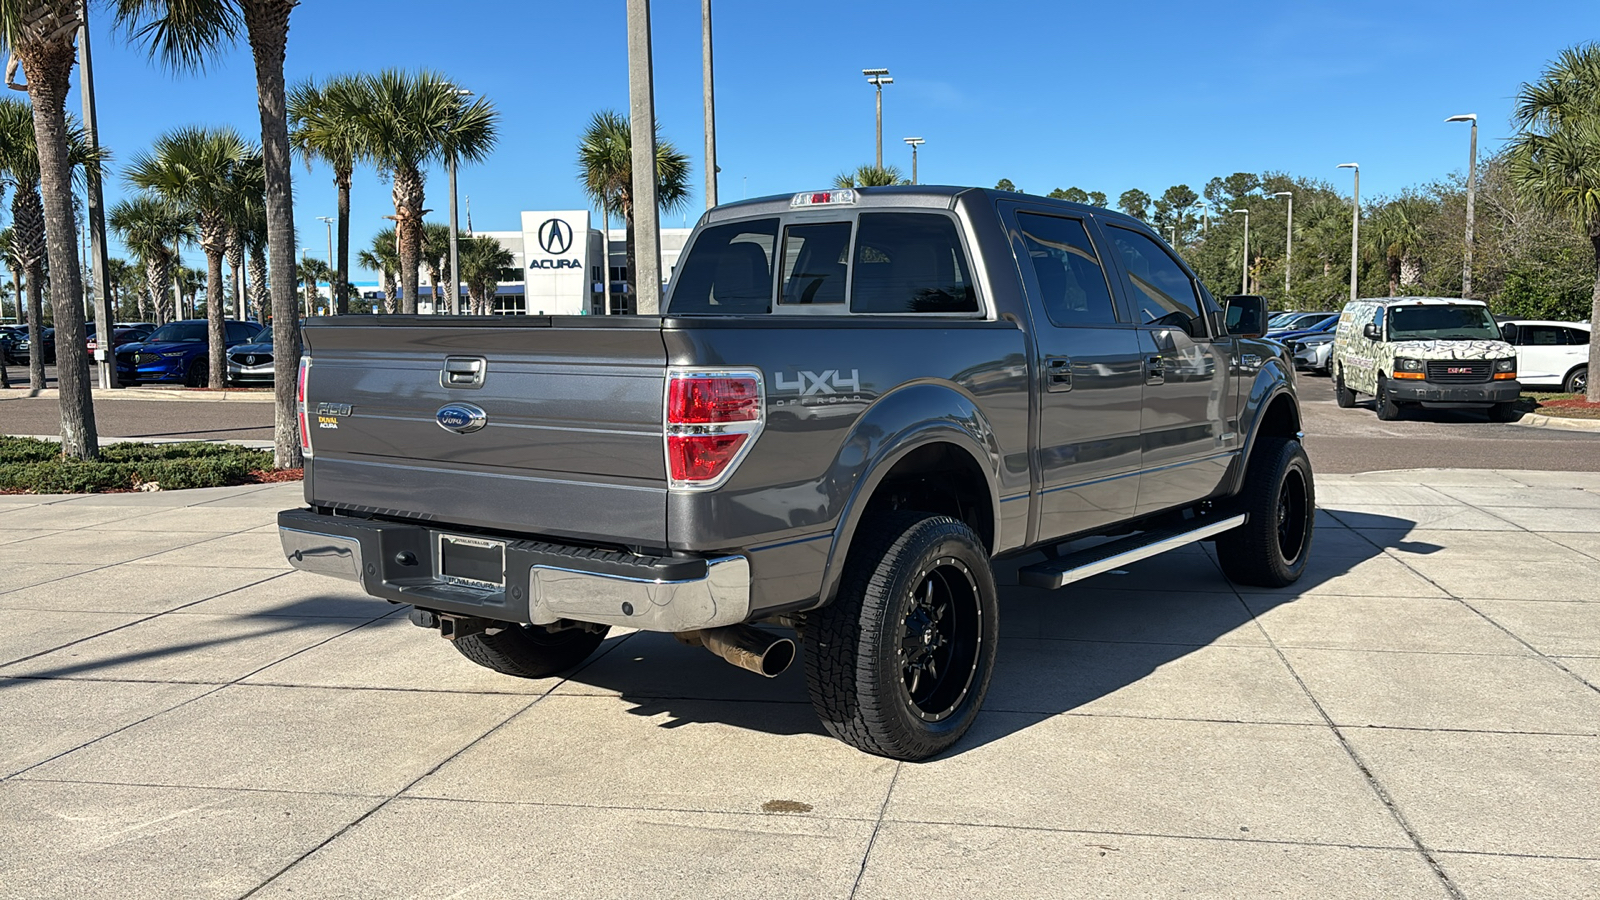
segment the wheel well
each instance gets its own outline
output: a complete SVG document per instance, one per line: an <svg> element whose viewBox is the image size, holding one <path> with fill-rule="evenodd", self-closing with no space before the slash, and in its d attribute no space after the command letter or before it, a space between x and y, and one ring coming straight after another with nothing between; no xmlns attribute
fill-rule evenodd
<svg viewBox="0 0 1600 900"><path fill-rule="evenodd" d="M1301 429L1301 422L1297 407L1287 394L1280 394L1269 405L1263 414L1257 429L1257 435L1287 438L1294 437Z"/></svg>
<svg viewBox="0 0 1600 900"><path fill-rule="evenodd" d="M994 522L993 507L987 481L978 465L969 454L954 444L936 443L918 448L896 463L876 489L865 510L866 516L897 510L911 510L949 516L968 524L991 553L994 546Z"/></svg>

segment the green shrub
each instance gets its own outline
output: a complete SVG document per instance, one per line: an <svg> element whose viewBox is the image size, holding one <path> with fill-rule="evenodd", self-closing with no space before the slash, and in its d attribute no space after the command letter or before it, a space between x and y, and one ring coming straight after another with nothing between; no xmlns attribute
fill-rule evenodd
<svg viewBox="0 0 1600 900"><path fill-rule="evenodd" d="M194 442L163 444L118 443L101 448L100 459L92 461L62 460L58 443L28 438L0 436L0 491L43 493L84 493L132 489L143 483L158 482L163 490L218 486L245 483L251 471L272 469L272 452L246 449L235 445Z"/></svg>

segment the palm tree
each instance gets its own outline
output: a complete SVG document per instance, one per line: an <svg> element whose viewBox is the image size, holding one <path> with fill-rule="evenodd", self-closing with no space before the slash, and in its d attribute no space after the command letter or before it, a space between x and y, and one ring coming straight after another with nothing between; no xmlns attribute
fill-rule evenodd
<svg viewBox="0 0 1600 900"><path fill-rule="evenodd" d="M1509 172L1513 183L1525 197L1550 211L1570 218L1590 239L1595 258L1595 277L1590 321L1600 321L1600 44L1593 43L1565 49L1538 81L1522 85L1514 117L1523 131L1513 140L1509 152ZM1600 368L1600 331L1594 332L1590 342L1590 369ZM1587 400L1600 403L1600 385L1589 381Z"/></svg>
<svg viewBox="0 0 1600 900"><path fill-rule="evenodd" d="M836 176L833 183L836 188L872 187L891 186L909 184L909 180L903 178L899 170L892 165L881 168L869 165L862 165L852 172L845 172Z"/></svg>
<svg viewBox="0 0 1600 900"><path fill-rule="evenodd" d="M119 22L173 68L195 70L219 56L223 47L237 41L242 31L247 37L255 65L265 182L272 283L285 286L295 281L291 156L287 123L285 82L283 72L290 15L300 0L114 0ZM275 465L279 468L297 468L302 466L295 395L296 373L301 348L294 292L283 290L273 297L275 358Z"/></svg>
<svg viewBox="0 0 1600 900"><path fill-rule="evenodd" d="M391 314L395 312L396 305L395 288L395 275L399 262L395 231L391 228L380 231L373 239L370 248L362 251L358 254L358 262L363 268L379 273L380 283L385 296L384 300L385 312Z"/></svg>
<svg viewBox="0 0 1600 900"><path fill-rule="evenodd" d="M271 307L271 296L267 285L268 274L267 251L269 239L265 203L252 205L241 227L241 235L247 255L248 293L251 308L255 313L256 321L264 324L270 321Z"/></svg>
<svg viewBox="0 0 1600 900"><path fill-rule="evenodd" d="M459 260L463 279L467 284L474 313L482 315L491 313L498 283L505 278L506 271L514 267L514 257L496 239L484 236L470 236L462 240L459 246Z"/></svg>
<svg viewBox="0 0 1600 900"><path fill-rule="evenodd" d="M244 287L244 267L246 252L246 233L259 217L264 219L264 168L260 154L255 154L245 160L231 175L226 211L227 231L225 254L230 273L229 279L234 292L234 316L240 320L246 320L248 308Z"/></svg>
<svg viewBox="0 0 1600 900"><path fill-rule="evenodd" d="M1388 278L1388 296L1397 296L1402 288L1415 284L1418 279L1417 264L1414 253L1423 238L1420 223L1426 212L1424 201L1414 196L1403 196L1379 207L1373 215L1370 225L1363 229L1362 235L1371 253L1383 261Z"/></svg>
<svg viewBox="0 0 1600 900"><path fill-rule="evenodd" d="M366 101L356 119L374 163L392 176L395 226L398 233L403 310L408 314L416 314L418 272L423 248L424 181L421 169L430 162L451 158L472 162L485 158L496 142L498 116L489 102L481 97L470 105L443 76L425 70L412 73L390 69L363 79Z"/></svg>
<svg viewBox="0 0 1600 900"><path fill-rule="evenodd" d="M246 189L246 178L242 177L259 151L231 128L214 129L190 126L169 132L157 139L150 152L136 156L124 174L127 182L192 212L199 228L199 243L207 259L207 309L209 348L207 357L210 385L224 384L226 339L223 321L223 288L222 263L227 247L231 216L241 204L240 193Z"/></svg>
<svg viewBox="0 0 1600 900"><path fill-rule="evenodd" d="M107 222L126 247L145 266L146 292L154 308L157 321L166 322L170 310L173 318L182 318L179 309L169 306L170 290L173 284L173 268L182 245L195 240L198 234L193 217L181 208L152 196L140 195L119 202L109 210Z"/></svg>
<svg viewBox="0 0 1600 900"><path fill-rule="evenodd" d="M369 158L364 131L359 125L358 116L366 100L361 79L351 76L337 76L319 86L314 80L304 81L294 87L289 94L288 111L291 127L290 139L294 148L305 161L308 169L316 159L325 162L333 169L338 198L337 253L336 283L340 285L348 284L349 262L349 212L353 170L356 164ZM335 290L337 298L336 314L348 314L348 300L345 291Z"/></svg>
<svg viewBox="0 0 1600 900"><path fill-rule="evenodd" d="M449 250L449 227L441 223L425 222L423 226L423 237L421 251L423 268L427 270L433 301L434 313L458 312L459 296L448 301L443 299L445 295L441 288L441 279L448 266ZM458 257L460 251L458 242Z"/></svg>
<svg viewBox="0 0 1600 900"><path fill-rule="evenodd" d="M40 162L34 138L34 115L26 102L10 98L0 98L0 171L14 183L12 210L15 233L11 249L27 278L30 331L41 327L48 243L44 201L40 192ZM81 183L86 169L91 164L98 166L108 155L91 150L82 129L72 117L67 116L67 157L75 180ZM30 363L32 386L36 391L44 387L43 356L36 353ZM82 361L87 372L87 357Z"/></svg>
<svg viewBox="0 0 1600 900"><path fill-rule="evenodd" d="M304 287L304 303L306 316L318 315L320 282L329 281L331 287L332 270L323 260L306 257L301 260L297 270L298 283Z"/></svg>
<svg viewBox="0 0 1600 900"><path fill-rule="evenodd" d="M581 136L578 151L579 177L587 194L600 205L607 218L614 212L623 216L626 231L627 275L631 305L637 294L635 248L635 213L632 195L631 129L628 117L607 109L596 114ZM688 201L689 158L660 136L657 122L656 149L657 200L660 211L670 212L681 208Z"/></svg>
<svg viewBox="0 0 1600 900"><path fill-rule="evenodd" d="M51 300L58 340L57 380L59 389L62 453L68 458L93 459L98 455L98 439L90 389L81 277L78 265L70 151L73 128L66 114L65 103L76 58L76 33L83 24L80 4L71 0L6 0L0 3L0 53L8 53L22 66L29 96L36 156L50 278Z"/></svg>

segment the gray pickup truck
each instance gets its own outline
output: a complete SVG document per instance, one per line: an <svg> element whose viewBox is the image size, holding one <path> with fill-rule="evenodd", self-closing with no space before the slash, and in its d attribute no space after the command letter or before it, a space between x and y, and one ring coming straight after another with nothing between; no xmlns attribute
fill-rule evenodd
<svg viewBox="0 0 1600 900"><path fill-rule="evenodd" d="M279 514L282 546L294 567L355 581L374 597L412 606L411 621L439 632L472 661L512 676L544 677L574 666L596 649L612 626L667 632L764 676L783 671L803 647L811 700L830 734L867 752L914 761L946 750L970 727L988 689L999 637L994 559L1032 553L1021 583L1051 589L1199 540L1213 540L1225 573L1241 583L1282 587L1304 570L1314 525L1314 479L1302 445L1293 367L1278 344L1259 339L1265 316L1261 297L1213 299L1196 275L1142 222L1103 209L980 188L906 187L826 191L728 204L705 213L674 273L660 316L490 317L347 316L308 322L299 377L307 507Z"/></svg>

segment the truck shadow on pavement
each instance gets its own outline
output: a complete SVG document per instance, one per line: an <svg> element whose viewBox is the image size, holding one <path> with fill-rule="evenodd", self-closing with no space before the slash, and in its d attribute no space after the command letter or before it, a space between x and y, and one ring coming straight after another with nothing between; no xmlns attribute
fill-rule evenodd
<svg viewBox="0 0 1600 900"><path fill-rule="evenodd" d="M1018 585L1016 570L1043 557L1035 554L999 562L995 568L1001 596L1001 641L989 694L975 727L948 755L958 755L1066 712L1158 718L1274 720L1272 710L1248 708L1255 691L1291 683L1257 618L1309 592L1372 595L1399 563L1385 556L1391 547L1424 554L1442 548L1403 539L1416 522L1391 516L1323 510L1306 572L1294 586L1279 590L1236 586L1223 575L1210 544L1192 546L1050 592ZM663 717L661 728L708 722L773 734L825 734L807 699L803 656L786 672L771 681L737 669L701 649L684 646L667 634L635 633L607 642L609 651L568 675L568 683L619 695L637 716Z"/></svg>

